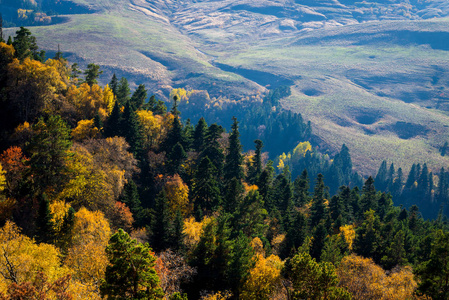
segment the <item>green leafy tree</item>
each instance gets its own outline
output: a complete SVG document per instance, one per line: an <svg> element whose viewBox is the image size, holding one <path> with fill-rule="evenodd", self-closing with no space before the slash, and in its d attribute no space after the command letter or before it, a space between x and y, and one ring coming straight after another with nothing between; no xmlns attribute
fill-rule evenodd
<svg viewBox="0 0 449 300"><path fill-rule="evenodd" d="M106 252L110 265L106 267L105 279L100 288L101 295L110 299L137 299L163 299L163 292L159 285L159 279L154 268L156 258L152 255L152 251L148 244L142 244L130 238L128 234L120 228L110 239L109 244L106 249Z"/></svg>

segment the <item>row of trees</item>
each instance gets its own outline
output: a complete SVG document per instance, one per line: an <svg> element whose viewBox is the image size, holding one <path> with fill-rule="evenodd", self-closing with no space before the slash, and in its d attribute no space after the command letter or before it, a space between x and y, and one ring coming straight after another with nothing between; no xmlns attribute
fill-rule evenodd
<svg viewBox="0 0 449 300"><path fill-rule="evenodd" d="M125 79L112 78L110 85L101 87L95 82L101 71L94 65L89 65L84 79L71 75L80 73L60 56L41 62L28 57L19 58L14 45L0 44L1 100L7 114L1 128L3 139L0 151L0 253L0 292L5 299L16 299L21 295L51 299L163 299L268 299L272 298L289 299L404 299L430 296L434 299L448 299L447 267L448 225L443 217L433 221L424 220L416 206L406 209L393 206L391 194L377 191L372 177L361 183L361 188L347 184L329 188L326 183L336 181L332 176L353 181L349 151L344 145L332 164L323 156L313 154L310 143L302 142L289 154L278 160L279 174L264 153L264 142L254 139L254 151L242 152L239 120L233 118L229 133L217 123L209 124L201 117L195 125L181 121L177 94L170 111L154 97L147 98L145 87L141 84L132 95ZM314 173L305 168L297 177L288 168L309 156L322 159L329 173Z"/></svg>

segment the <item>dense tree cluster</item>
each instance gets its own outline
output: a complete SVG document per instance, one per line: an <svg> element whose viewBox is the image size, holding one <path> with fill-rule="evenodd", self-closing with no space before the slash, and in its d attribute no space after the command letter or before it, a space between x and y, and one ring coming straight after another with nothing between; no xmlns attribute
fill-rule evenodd
<svg viewBox="0 0 449 300"><path fill-rule="evenodd" d="M434 193L433 177L426 165L413 167L408 180L402 185L402 172L383 164L377 176L365 180L353 173L349 149L343 145L340 152L331 159L317 152L306 138L307 125L288 154L282 154L275 162L267 160L264 151L268 145L256 135L253 141L255 151L243 152L239 121L235 116L228 134L218 123L210 124L203 117L194 125L182 121L179 103L185 96L180 89L173 92L173 104L170 111L152 95L148 101L145 86L140 85L132 94L125 78L119 79L114 75L109 86L101 87L95 82L102 71L92 63L85 72L85 80L69 75L74 69L60 56L42 62L28 56L20 58L16 46L0 43L0 84L2 111L0 161L0 298L8 299L305 299L447 299L449 295L447 262L449 258L449 226L442 213L437 220L424 220L411 195L425 199ZM447 172L442 169L436 197L447 197ZM271 92L264 103L274 107L287 89ZM392 205L395 198L408 199L403 202L409 209ZM300 119L287 113L287 120ZM30 45L23 53L33 52Z"/></svg>

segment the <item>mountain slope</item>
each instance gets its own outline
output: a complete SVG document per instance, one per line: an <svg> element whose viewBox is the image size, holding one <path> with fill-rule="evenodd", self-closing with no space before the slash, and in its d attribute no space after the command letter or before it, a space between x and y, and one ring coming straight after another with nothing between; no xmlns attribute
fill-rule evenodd
<svg viewBox="0 0 449 300"><path fill-rule="evenodd" d="M292 85L293 94L282 102L284 107L302 113L304 118L312 121L314 132L321 138L315 142L332 153L345 143L350 147L356 169L364 174L373 173L383 159L388 158L398 165L406 168L413 162L426 162L435 170L448 164L448 157L441 157L438 150L448 138L448 75L449 25L447 1L373 1L329 0L311 1L263 0L259 1L237 0L211 1L75 0L76 5L85 7L89 14L66 15L64 23L31 28L43 48L54 52L60 44L68 59L84 66L91 61L100 64L105 72L101 81L107 84L113 72L126 76L134 84L145 83L151 92L165 98L173 86L207 90L212 97L224 96L237 100L283 84Z"/></svg>

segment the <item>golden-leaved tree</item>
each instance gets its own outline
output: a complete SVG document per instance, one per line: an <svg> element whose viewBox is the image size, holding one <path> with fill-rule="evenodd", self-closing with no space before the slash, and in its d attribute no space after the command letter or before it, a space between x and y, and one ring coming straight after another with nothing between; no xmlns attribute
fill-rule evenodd
<svg viewBox="0 0 449 300"><path fill-rule="evenodd" d="M71 269L73 279L75 283L73 288L81 299L101 299L99 292L99 288L101 281L104 277L105 272L108 261L105 250L111 234L109 224L102 213L98 211L93 212L82 207L75 215L75 221L72 231L71 246L68 250L68 254L65 260L65 265Z"/></svg>
<svg viewBox="0 0 449 300"><path fill-rule="evenodd" d="M68 102L72 104L75 108L79 116L85 118L92 119L98 113L103 122L112 111L115 101L113 93L107 84L103 89L97 84L90 85L86 83L82 83L78 88L75 84L69 87L66 95Z"/></svg>

